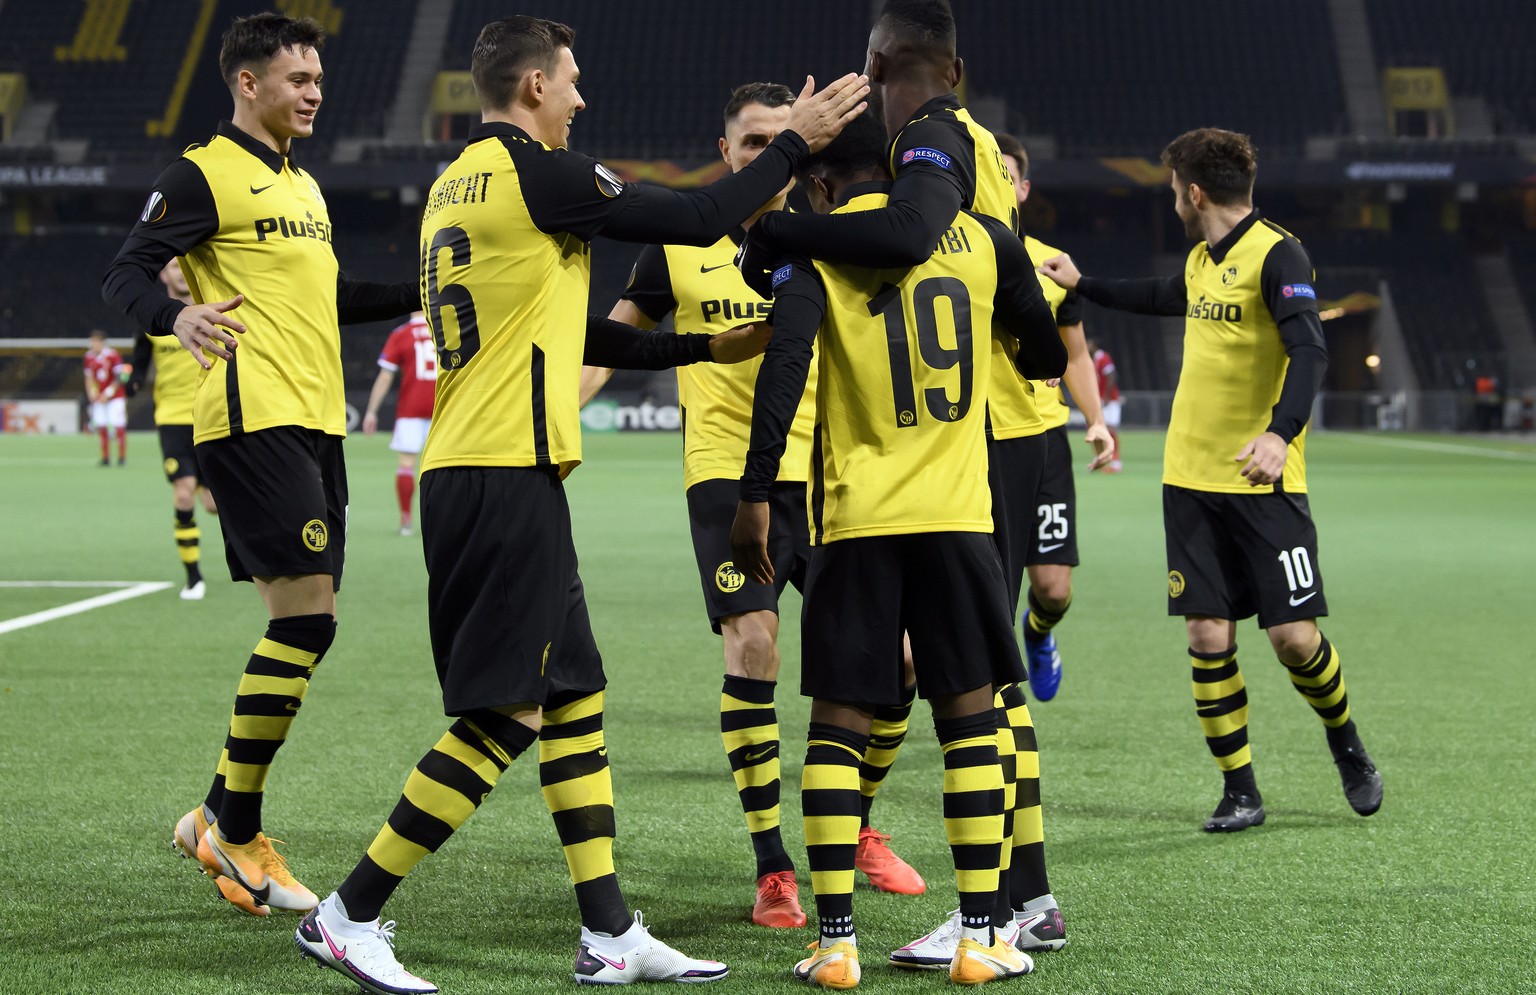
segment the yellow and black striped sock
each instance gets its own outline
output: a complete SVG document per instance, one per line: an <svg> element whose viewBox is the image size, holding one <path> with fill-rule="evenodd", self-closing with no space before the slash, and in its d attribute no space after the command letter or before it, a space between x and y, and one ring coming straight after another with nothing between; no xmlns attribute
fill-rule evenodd
<svg viewBox="0 0 1536 995"><path fill-rule="evenodd" d="M1006 708L1001 693L994 696L997 750L1003 779L1003 802L1004 806L1002 836L1004 843L1001 850L999 873L999 884L993 918L995 925L1002 926L1011 918L1010 891L1010 875L1013 854L1012 841L1015 823L1017 760L1015 736L1008 723Z"/></svg>
<svg viewBox="0 0 1536 995"><path fill-rule="evenodd" d="M861 827L869 825L872 803L892 765L908 731L911 712L916 695L916 684L905 690L903 703L892 706L880 706L874 713L869 744L860 765Z"/></svg>
<svg viewBox="0 0 1536 995"><path fill-rule="evenodd" d="M1050 892L1044 852L1043 813L1040 788L1040 769L1036 734L1022 687L1016 683L1002 686L998 694L1014 744L1016 781L1012 810L1013 820L1009 845L1011 852L1008 867L1008 895L1012 909L1021 908L1025 902Z"/></svg>
<svg viewBox="0 0 1536 995"><path fill-rule="evenodd" d="M1198 718L1209 749L1223 775L1228 790L1257 796L1247 729L1248 709L1245 685L1236 660L1236 646L1222 652L1202 653L1191 649L1192 687Z"/></svg>
<svg viewBox="0 0 1536 995"><path fill-rule="evenodd" d="M794 869L782 843L780 799L781 792L780 739L774 704L775 682L726 674L722 690L720 718L721 737L741 802L756 858L757 876Z"/></svg>
<svg viewBox="0 0 1536 995"><path fill-rule="evenodd" d="M406 875L429 853L435 853L483 802L508 766L538 738L538 733L522 723L494 712L481 712L459 719L417 764L405 782L404 793L360 862L338 889L350 920L366 922L378 918L384 904Z"/></svg>
<svg viewBox="0 0 1536 995"><path fill-rule="evenodd" d="M225 780L217 809L220 836L237 845L249 842L261 828L261 808L265 784L271 764L305 698L312 674L334 639L337 624L333 615L323 613L271 619L266 633L249 660L238 689L221 766Z"/></svg>
<svg viewBox="0 0 1536 995"><path fill-rule="evenodd" d="M1324 635L1316 652L1307 662L1298 666L1285 663L1293 686L1307 701L1329 730L1341 729L1350 721L1350 709L1338 651Z"/></svg>
<svg viewBox="0 0 1536 995"><path fill-rule="evenodd" d="M615 822L613 792L603 728L603 692L599 691L544 708L540 745L540 779L543 796L556 826L576 894L582 925L595 932L618 935L633 924L618 884L613 861Z"/></svg>
<svg viewBox="0 0 1536 995"><path fill-rule="evenodd" d="M997 741L997 712L992 707L983 712L959 718L933 720L944 758L943 809L945 832L953 854L962 928L986 931L992 924L999 883L1004 819L1004 786Z"/></svg>
<svg viewBox="0 0 1536 995"><path fill-rule="evenodd" d="M802 772L801 802L807 855L823 941L843 940L853 935L853 890L856 852L858 840L860 803L858 767L868 747L868 737L833 724L810 722L807 753Z"/></svg>
<svg viewBox="0 0 1536 995"><path fill-rule="evenodd" d="M1058 610L1051 610L1044 607L1037 597L1032 588L1027 591L1027 601L1029 608L1028 620L1025 630L1026 637L1036 640L1043 639L1055 626L1061 622L1071 605L1071 596L1069 591L1067 602Z"/></svg>
<svg viewBox="0 0 1536 995"><path fill-rule="evenodd" d="M186 570L188 588L202 580L199 563L200 557L200 529L195 523L193 509L175 509L175 523L174 534L179 556Z"/></svg>

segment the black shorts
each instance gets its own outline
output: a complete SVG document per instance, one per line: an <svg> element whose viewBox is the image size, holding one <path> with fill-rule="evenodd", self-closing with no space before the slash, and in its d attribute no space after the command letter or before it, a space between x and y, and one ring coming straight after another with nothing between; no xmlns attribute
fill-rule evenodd
<svg viewBox="0 0 1536 995"><path fill-rule="evenodd" d="M1075 518L1075 489L1070 438L1066 426L1062 425L1046 431L1047 452L1035 504L1035 532L1027 547L1025 561L1027 566L1046 565L1077 566L1079 562Z"/></svg>
<svg viewBox="0 0 1536 995"><path fill-rule="evenodd" d="M910 636L919 694L925 699L1026 680L1008 608L1000 560L990 538L985 533L943 532L844 539L813 548L802 610L802 694L814 698L869 706L894 705L903 702L902 635Z"/></svg>
<svg viewBox="0 0 1536 995"><path fill-rule="evenodd" d="M606 680L591 628L573 542L569 510L563 485L552 467L448 467L429 470L421 478L421 529L428 576L428 614L431 645L448 716L523 702L545 705L569 692L590 693L604 689Z"/></svg>
<svg viewBox="0 0 1536 995"><path fill-rule="evenodd" d="M1319 566L1316 531L1305 495L1279 492L1246 494L1203 492L1164 484L1163 501L1169 576L1169 615L1201 615L1238 621L1257 614L1261 627L1328 615Z"/></svg>
<svg viewBox="0 0 1536 995"><path fill-rule="evenodd" d="M199 478L198 464L193 441L193 428L191 424L162 424L157 427L163 458L163 467L168 480L172 482L180 478L188 477Z"/></svg>
<svg viewBox="0 0 1536 995"><path fill-rule="evenodd" d="M776 578L772 586L756 583L734 567L730 533L738 505L739 481L719 479L702 481L689 488L686 495L692 539L708 616L714 631L719 634L721 618L757 610L777 611L778 597L789 583L802 592L810 547L805 485L801 483L776 483L769 492L770 524L768 547Z"/></svg>
<svg viewBox="0 0 1536 995"><path fill-rule="evenodd" d="M294 426L281 426L197 444L195 449L202 480L216 499L229 569L235 581L314 574L331 574L335 591L340 589L345 555L348 489L341 437Z"/></svg>
<svg viewBox="0 0 1536 995"><path fill-rule="evenodd" d="M1007 602L1012 614L1017 614L1029 552L1033 547L1036 533L1038 497L1048 450L1048 439L1043 434L1013 439L988 441L988 478L992 501L993 539L1002 563L1006 585Z"/></svg>

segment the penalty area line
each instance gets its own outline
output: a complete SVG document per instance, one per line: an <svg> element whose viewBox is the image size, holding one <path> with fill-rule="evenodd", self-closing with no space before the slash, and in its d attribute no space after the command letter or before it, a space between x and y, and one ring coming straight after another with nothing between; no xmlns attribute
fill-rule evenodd
<svg viewBox="0 0 1536 995"><path fill-rule="evenodd" d="M167 582L98 581L0 581L0 588L91 588L114 587L120 588L108 593L22 616L0 621L0 635L164 590L175 586Z"/></svg>

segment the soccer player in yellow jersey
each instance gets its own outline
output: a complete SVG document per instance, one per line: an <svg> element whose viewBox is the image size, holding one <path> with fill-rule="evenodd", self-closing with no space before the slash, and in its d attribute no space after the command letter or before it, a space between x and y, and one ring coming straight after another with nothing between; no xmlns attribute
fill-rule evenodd
<svg viewBox="0 0 1536 995"><path fill-rule="evenodd" d="M313 21L259 13L235 20L222 39L219 61L235 110L206 145L192 146L162 172L137 223L105 276L102 293L152 335L174 335L204 369L193 402L193 439L200 473L218 502L228 565L235 580L253 581L270 617L268 627L245 666L212 786L203 804L184 815L174 828L174 844L216 876L224 896L248 912L305 911L317 903L262 832L261 808L268 772L306 695L311 677L335 638L336 595L343 571L348 489L342 448L346 424L338 323L378 320L404 314L419 306L416 286L360 283L339 274L325 202L314 179L291 158L292 141L311 135L321 99L323 29ZM179 257L194 304L166 296L156 278L170 259Z"/></svg>
<svg viewBox="0 0 1536 995"><path fill-rule="evenodd" d="M753 227L738 264L753 287L765 281L776 247L817 259L856 265L911 266L926 260L955 211L962 208L996 219L1017 232L1018 204L1010 171L993 135L974 120L953 91L964 71L956 52L957 31L948 0L887 0L870 33L866 65L873 104L881 108L892 139L886 159L894 180L885 206L823 215L765 214ZM1021 686L1010 683L999 686L1000 738L1012 738L1003 761L1012 822L1013 856L1008 877L1015 884L998 898L1013 905L1021 950L1055 950L1065 944L1065 929L1046 871L1036 735ZM995 541L1001 550L1014 548L1014 535L1034 535L1033 519L1022 530L998 511L1032 500L1045 458L1044 424L1035 404L1035 384L1020 377L1012 365L1012 339L994 334L987 414ZM892 954L893 962L916 969L948 965L960 931L958 911L937 929ZM1004 563L1011 609L1016 613L1024 567Z"/></svg>
<svg viewBox="0 0 1536 995"><path fill-rule="evenodd" d="M955 860L963 932L949 968L954 981L976 983L1027 973L1033 963L1012 945L1011 914L999 921L996 909L1006 810L993 685L1024 679L998 555L992 543L985 423L994 327L1013 338L1012 360L1029 377L1059 376L1067 357L1021 243L1004 224L976 213L957 212L927 261L917 267L865 268L817 263L796 255L775 269L775 333L755 391L752 436L732 538L740 568L763 582L774 576L766 545L772 516L767 499L817 342L819 367L808 513L813 545L803 612L802 692L813 699L802 790L802 813L820 927L813 953L795 966L794 976L816 986L851 989L860 979L852 896L859 768L876 708L898 701L904 684L896 659L906 633L921 695L930 701L944 757L944 822ZM803 171L813 207L847 213L881 207L889 191L884 129L872 118L855 122Z"/></svg>
<svg viewBox="0 0 1536 995"><path fill-rule="evenodd" d="M217 515L217 506L210 491L201 483L193 441L192 406L202 366L173 336L152 337L141 331L136 337L131 363L133 373L127 389L131 397L143 386L152 362L156 370L153 395L154 413L162 451L164 472L172 486L176 544L187 575L180 597L184 600L202 600L207 590L200 568L200 531L195 522L195 508L199 495L208 514ZM160 279L170 296L186 304L192 304L190 289L178 261L173 258L160 273Z"/></svg>
<svg viewBox="0 0 1536 995"><path fill-rule="evenodd" d="M1016 520L998 533L1009 535L1011 549L1002 551L1012 584L1026 571L1028 608L1021 622L1030 689L1040 702L1056 696L1063 666L1053 630L1072 604L1072 569L1078 564L1075 489L1067 427L1068 411L1056 384L1035 384L1034 401L1040 416L1039 434L1044 454L1007 461L1016 474L1006 488L1015 500L1012 508L994 508L994 517L1008 516ZM1113 458L1113 441L1104 420L1094 366L1084 336L1081 302L1074 291L1066 291L1041 275L1042 287L1052 305L1069 358L1064 380L1087 424L1084 439L1095 453L1088 469L1097 471ZM995 135L1011 176L1021 210L1030 193L1028 153L1014 135ZM1027 234L1022 240L1035 264L1062 253ZM1022 443L1011 440L994 448Z"/></svg>
<svg viewBox="0 0 1536 995"><path fill-rule="evenodd" d="M1194 245L1182 274L1163 279L1108 280L1083 277L1066 255L1042 262L1040 272L1092 302L1141 313L1185 316L1184 357L1165 446L1163 503L1169 571L1168 614L1186 618L1197 716L1225 782L1223 797L1203 829L1213 832L1233 832L1262 824L1266 816L1250 760L1245 683L1236 662L1235 622L1255 615L1295 687L1322 720L1348 803L1363 817L1375 813L1382 802L1382 782L1355 729L1336 647L1320 632L1316 619L1327 615L1315 528L1309 510L1304 453L1305 429L1328 363L1309 257L1296 238L1257 212L1251 199L1258 157L1247 135L1209 128L1184 133L1164 149L1178 215Z"/></svg>
<svg viewBox="0 0 1536 995"><path fill-rule="evenodd" d="M756 860L757 892L751 920L763 926L804 926L793 862L784 848L780 831L780 742L774 699L779 667L777 600L789 583L801 590L810 544L803 513L814 407L814 375L809 379L792 428L789 448L773 487L775 583L767 586L743 575L734 565L728 537L749 439L753 387L760 364L755 361L732 366L700 365L677 369L684 436L684 481L692 538L708 615L714 631L722 636L725 669L720 717L722 739L746 817ZM716 331L769 315L772 304L750 289L732 263L739 239L734 233L710 247L649 246L640 254L629 284L609 318L649 330L670 313L682 327ZM919 873L889 849L887 836L869 825L869 807L904 738L911 707L911 694L903 703L881 711L861 773L864 802L856 865L879 890L918 895L927 887ZM725 107L720 152L733 172L749 166L786 125L795 95L785 85L751 82L735 89ZM605 382L611 370L585 368L583 385ZM782 209L783 191L765 209Z"/></svg>
<svg viewBox="0 0 1536 995"><path fill-rule="evenodd" d="M605 678L578 573L563 480L581 461L578 398L581 365L661 368L708 359L747 358L719 351L731 337L647 332L588 314L591 240L600 234L620 240L711 245L786 186L794 166L827 142L863 108L864 80L852 74L813 96L809 79L783 130L748 167L700 190L681 192L625 182L599 162L566 148L571 121L583 108L571 27L519 15L486 24L477 39L470 68L483 114L462 154L445 169L426 199L420 236L424 307L440 356L434 417L422 459L421 526L428 575L428 621L445 710L455 722L408 776L402 796L367 852L344 882L297 929L300 950L375 992L435 992L435 986L405 970L394 957L391 928L380 924L381 908L412 868L463 825L514 759L537 743L541 787L565 854L582 925L573 976L581 983L708 982L726 976L725 964L687 957L651 936L620 890L613 863L614 805L603 726Z"/></svg>

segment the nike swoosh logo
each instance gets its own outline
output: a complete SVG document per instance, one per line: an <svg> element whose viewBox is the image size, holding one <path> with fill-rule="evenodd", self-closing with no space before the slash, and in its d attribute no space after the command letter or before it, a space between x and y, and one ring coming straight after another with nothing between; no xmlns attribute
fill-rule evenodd
<svg viewBox="0 0 1536 995"><path fill-rule="evenodd" d="M289 701L285 703L285 708L291 712L296 712L300 706L297 702Z"/></svg>
<svg viewBox="0 0 1536 995"><path fill-rule="evenodd" d="M626 961L622 958L616 961L612 960L589 948L589 952L596 958L614 969L622 971L626 966Z"/></svg>
<svg viewBox="0 0 1536 995"><path fill-rule="evenodd" d="M267 189L271 188L274 184L269 184L260 188L253 186L249 186L250 193L254 195L263 192Z"/></svg>
<svg viewBox="0 0 1536 995"><path fill-rule="evenodd" d="M1314 591L1300 598L1295 597L1294 595L1289 598L1289 604L1292 606L1298 606L1315 596L1318 592Z"/></svg>
<svg viewBox="0 0 1536 995"><path fill-rule="evenodd" d="M338 948L325 928L317 919L316 924L320 931L322 937L325 941L331 954L339 961L344 961L346 957L346 947Z"/></svg>
<svg viewBox="0 0 1536 995"><path fill-rule="evenodd" d="M1046 553L1063 547L1065 542L1048 545L1042 544L1038 546L1038 553Z"/></svg>
<svg viewBox="0 0 1536 995"><path fill-rule="evenodd" d="M734 265L733 262L710 267L706 267L701 264L700 271L702 275L716 270Z"/></svg>
<svg viewBox="0 0 1536 995"><path fill-rule="evenodd" d="M755 754L751 753L745 754L743 758L745 762L752 763L765 757L774 752L772 747Z"/></svg>
<svg viewBox="0 0 1536 995"><path fill-rule="evenodd" d="M601 748L596 752L600 756L606 756L607 752L606 746Z"/></svg>

